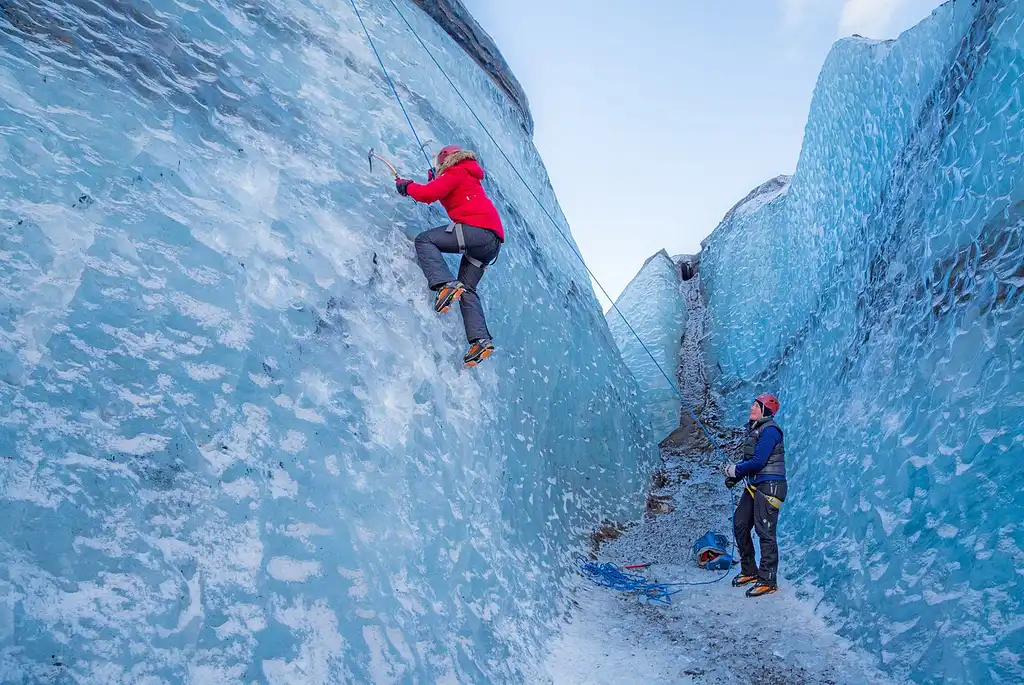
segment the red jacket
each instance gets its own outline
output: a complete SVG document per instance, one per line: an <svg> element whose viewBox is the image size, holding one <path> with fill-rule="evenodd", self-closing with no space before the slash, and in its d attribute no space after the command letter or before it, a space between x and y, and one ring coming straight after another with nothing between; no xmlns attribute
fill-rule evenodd
<svg viewBox="0 0 1024 685"><path fill-rule="evenodd" d="M426 184L410 183L407 187L408 195L417 201L428 204L439 200L453 222L494 231L504 243L504 233L502 224L496 208L486 195L481 182L485 175L472 152L460 151L451 156L435 179Z"/></svg>

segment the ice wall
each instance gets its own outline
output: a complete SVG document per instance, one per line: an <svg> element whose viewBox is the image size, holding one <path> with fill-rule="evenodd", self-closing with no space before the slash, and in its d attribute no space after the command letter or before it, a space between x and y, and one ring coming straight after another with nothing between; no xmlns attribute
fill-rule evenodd
<svg viewBox="0 0 1024 685"><path fill-rule="evenodd" d="M851 38L837 43L824 66L814 98L799 165L787 191L753 212L734 215L714 232L702 255L701 272L713 325L706 352L734 421L739 424L754 392L775 391L782 400L780 422L786 430L790 492L779 527L785 542L783 572L819 589L843 632L874 653L889 671L922 682L1020 682L1024 677L1024 583L1024 508L1018 487L1024 471L1024 228L1024 117L1024 3L958 0L945 5L894 43Z"/></svg>
<svg viewBox="0 0 1024 685"><path fill-rule="evenodd" d="M518 112L522 126L527 134L532 136L534 132L534 123L528 100L525 92L493 40L476 21L460 0L411 0L440 25L494 81L507 97L509 102Z"/></svg>
<svg viewBox="0 0 1024 685"><path fill-rule="evenodd" d="M640 387L644 405L648 411L656 440L660 441L679 426L681 409L676 371L679 367L680 345L686 321L686 308L681 289L679 266L662 250L648 259L638 273L627 286L606 315L609 327L626 363Z"/></svg>
<svg viewBox="0 0 1024 685"><path fill-rule="evenodd" d="M295 1L45 0L0 4L0 507L0 682L159 683L528 682L559 601L570 551L594 520L635 510L655 453L650 428L582 267L389 3L356 0L422 137L478 150L509 239L480 288L499 351L481 367L464 371L460 315L435 316L408 237L443 220L442 213L399 197L384 169L367 169L370 145L422 179L426 167L347 0L309 3ZM405 0L399 6L550 211L561 217L540 159L501 90L439 27Z"/></svg>

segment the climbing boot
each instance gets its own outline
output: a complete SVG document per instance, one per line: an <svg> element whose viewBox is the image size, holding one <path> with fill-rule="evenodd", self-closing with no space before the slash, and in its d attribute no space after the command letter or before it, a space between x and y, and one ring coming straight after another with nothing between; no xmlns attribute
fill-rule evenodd
<svg viewBox="0 0 1024 685"><path fill-rule="evenodd" d="M440 287L437 293L434 306L435 311L439 314L444 314L460 299L466 290L466 286L459 281L450 281Z"/></svg>
<svg viewBox="0 0 1024 685"><path fill-rule="evenodd" d="M490 340L486 339L479 339L471 343L469 349L464 357L464 363L466 367L471 367L475 366L492 354L495 348Z"/></svg>
<svg viewBox="0 0 1024 685"><path fill-rule="evenodd" d="M753 575L746 575L741 573L733 578L732 583L733 587L739 587L744 586L757 581L757 577Z"/></svg>
<svg viewBox="0 0 1024 685"><path fill-rule="evenodd" d="M765 583L761 581L757 581L757 583L746 591L746 596L752 598L774 593L778 590L777 585Z"/></svg>

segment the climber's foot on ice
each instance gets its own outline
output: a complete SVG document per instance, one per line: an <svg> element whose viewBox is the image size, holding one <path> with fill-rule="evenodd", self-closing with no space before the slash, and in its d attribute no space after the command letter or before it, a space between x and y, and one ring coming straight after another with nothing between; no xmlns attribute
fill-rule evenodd
<svg viewBox="0 0 1024 685"><path fill-rule="evenodd" d="M438 288L434 306L435 311L439 314L444 314L460 299L466 290L466 286L459 281L451 281Z"/></svg>
<svg viewBox="0 0 1024 685"><path fill-rule="evenodd" d="M492 354L495 348L490 340L486 339L479 339L471 343L469 349L464 357L465 366L470 367L475 366Z"/></svg>
<svg viewBox="0 0 1024 685"><path fill-rule="evenodd" d="M773 584L770 584L758 581L755 585L747 590L746 596L752 598L774 593L778 590L777 586Z"/></svg>
<svg viewBox="0 0 1024 685"><path fill-rule="evenodd" d="M742 573L733 578L732 583L733 587L739 587L744 586L757 581L757 577L753 575L746 575Z"/></svg>

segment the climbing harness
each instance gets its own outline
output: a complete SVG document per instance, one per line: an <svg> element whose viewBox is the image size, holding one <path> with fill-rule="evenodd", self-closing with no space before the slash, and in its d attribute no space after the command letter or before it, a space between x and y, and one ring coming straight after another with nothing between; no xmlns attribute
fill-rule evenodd
<svg viewBox="0 0 1024 685"><path fill-rule="evenodd" d="M463 224L452 222L446 227L446 232L455 234L459 248L459 252L468 262L482 271L486 271L486 269L497 261L497 257L488 264L471 256L467 252Z"/></svg>
<svg viewBox="0 0 1024 685"><path fill-rule="evenodd" d="M761 494L766 500L768 504L777 510L781 509L783 502L783 500L767 494L758 490L757 488L750 484L746 484L745 487L746 491L751 495L752 499L756 500L758 494Z"/></svg>

